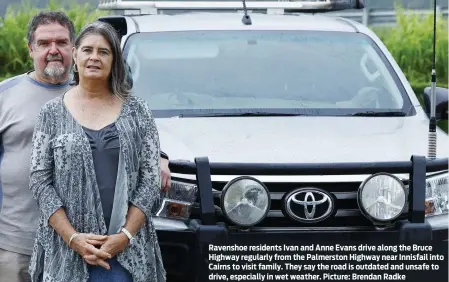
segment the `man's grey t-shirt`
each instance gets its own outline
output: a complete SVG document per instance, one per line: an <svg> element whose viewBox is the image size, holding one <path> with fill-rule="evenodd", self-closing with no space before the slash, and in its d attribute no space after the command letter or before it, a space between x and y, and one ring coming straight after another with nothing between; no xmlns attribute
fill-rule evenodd
<svg viewBox="0 0 449 282"><path fill-rule="evenodd" d="M28 255L32 254L34 241L39 218L39 210L29 188L31 143L35 124L41 107L50 100L62 94L70 88L69 83L58 85L40 83L30 78L28 73L0 82L0 190L3 194L2 205L0 212L0 249Z"/></svg>

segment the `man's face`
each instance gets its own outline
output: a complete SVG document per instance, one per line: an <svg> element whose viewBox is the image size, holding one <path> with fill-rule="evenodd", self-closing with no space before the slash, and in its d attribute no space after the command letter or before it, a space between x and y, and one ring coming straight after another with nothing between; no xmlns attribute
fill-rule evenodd
<svg viewBox="0 0 449 282"><path fill-rule="evenodd" d="M72 47L73 43L70 40L70 34L68 29L57 23L52 23L41 25L34 31L34 41L29 46L30 54L33 59L37 79L50 83L61 83L67 81L72 64Z"/></svg>

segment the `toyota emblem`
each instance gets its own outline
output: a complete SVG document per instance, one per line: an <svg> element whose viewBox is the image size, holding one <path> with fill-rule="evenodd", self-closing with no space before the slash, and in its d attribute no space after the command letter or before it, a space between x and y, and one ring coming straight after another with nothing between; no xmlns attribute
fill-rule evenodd
<svg viewBox="0 0 449 282"><path fill-rule="evenodd" d="M284 210L288 216L297 221L305 223L316 223L325 220L333 214L335 207L333 197L327 191L317 188L301 188L291 192L285 196L284 205Z"/></svg>

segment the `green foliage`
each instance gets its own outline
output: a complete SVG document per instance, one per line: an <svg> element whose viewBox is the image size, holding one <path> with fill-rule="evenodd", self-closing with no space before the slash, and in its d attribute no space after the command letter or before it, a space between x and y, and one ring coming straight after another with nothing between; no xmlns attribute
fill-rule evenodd
<svg viewBox="0 0 449 282"><path fill-rule="evenodd" d="M415 84L427 83L429 86L431 79L431 73L433 62L433 13L426 15L419 15L418 13L406 14L404 9L397 5L397 23L394 27L380 28L373 27L372 30L377 34L387 47L405 74L408 80ZM437 17L436 63L437 81L438 85L446 86L448 82L448 22L440 13Z"/></svg>
<svg viewBox="0 0 449 282"><path fill-rule="evenodd" d="M32 17L40 11L35 4L27 0L21 0L23 2L8 6L4 19L0 17L0 63L0 81L9 77L20 74L32 68L33 64L28 51L26 39L28 24ZM73 0L68 5L56 0L50 0L45 10L54 11L62 11L66 13L74 23L77 34L84 25L95 20L99 17L108 14L104 11L98 10L87 3L83 5L78 4Z"/></svg>
<svg viewBox="0 0 449 282"><path fill-rule="evenodd" d="M443 130L447 133L448 133L449 125L448 121L446 120L442 121L438 121L437 123L437 126Z"/></svg>
<svg viewBox="0 0 449 282"><path fill-rule="evenodd" d="M415 93L422 106L424 88L431 86L431 72L433 64L433 36L434 22L433 13L424 16L416 13L407 14L403 8L397 6L397 23L394 27L380 28L373 27L372 29L384 43L410 82ZM436 60L437 86L447 88L448 84L448 22L440 13L437 17L436 46ZM440 121L437 125L447 133L448 131L448 121Z"/></svg>
<svg viewBox="0 0 449 282"><path fill-rule="evenodd" d="M34 7L29 3L24 3L21 8L15 8L11 6L8 7L5 17L0 19L0 60L2 64L0 67L0 76L5 78L22 72L27 69L29 69L32 65L27 48L26 37L26 31L28 22L32 16L38 12L38 9Z"/></svg>

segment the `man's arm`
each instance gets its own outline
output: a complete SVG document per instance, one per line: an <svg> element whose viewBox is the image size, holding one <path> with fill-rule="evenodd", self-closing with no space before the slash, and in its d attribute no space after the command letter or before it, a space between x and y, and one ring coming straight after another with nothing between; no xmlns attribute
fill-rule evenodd
<svg viewBox="0 0 449 282"><path fill-rule="evenodd" d="M165 152L161 151L160 152L161 158L168 160L169 160L169 157L168 156Z"/></svg>
<svg viewBox="0 0 449 282"><path fill-rule="evenodd" d="M161 177L162 175L161 188L163 192L166 192L171 186L171 173L169 167L169 158L167 154L162 151L160 152L161 160Z"/></svg>

